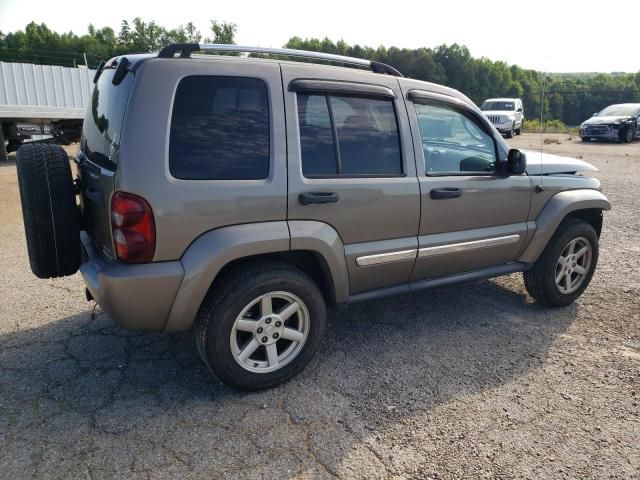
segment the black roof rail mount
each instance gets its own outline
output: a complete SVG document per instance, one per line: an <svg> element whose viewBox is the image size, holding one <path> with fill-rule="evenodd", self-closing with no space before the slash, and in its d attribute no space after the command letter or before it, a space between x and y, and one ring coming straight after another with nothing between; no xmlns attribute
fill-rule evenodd
<svg viewBox="0 0 640 480"><path fill-rule="evenodd" d="M187 58L194 52L200 50L200 45L196 43L175 43L165 46L158 54L158 58L171 58L175 57L176 53L180 53L180 58Z"/></svg>
<svg viewBox="0 0 640 480"><path fill-rule="evenodd" d="M274 48L220 44L175 43L164 47L158 54L158 58L175 58L176 54L180 52L180 58L188 58L194 51L200 51L250 53L256 53L278 55L293 57L307 58L369 68L376 73L386 74L401 77L403 76L398 70L393 67L383 63L360 58L339 55L320 52L283 48Z"/></svg>

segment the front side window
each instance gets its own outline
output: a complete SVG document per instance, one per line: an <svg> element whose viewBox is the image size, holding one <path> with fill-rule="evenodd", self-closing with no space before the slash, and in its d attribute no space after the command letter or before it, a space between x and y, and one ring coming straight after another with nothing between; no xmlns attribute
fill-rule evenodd
<svg viewBox="0 0 640 480"><path fill-rule="evenodd" d="M170 172L175 178L193 180L230 180L263 179L268 176L270 159L270 134L268 94L266 84L260 79L242 77L205 76L190 76L182 79L177 88L173 109L170 134L169 159Z"/></svg>
<svg viewBox="0 0 640 480"><path fill-rule="evenodd" d="M392 100L318 94L298 94L298 114L303 174L307 177L320 176L385 176L402 174L402 159L397 121Z"/></svg>
<svg viewBox="0 0 640 480"><path fill-rule="evenodd" d="M495 172L496 150L494 139L477 124L471 115L450 107L438 104L421 104L415 103L415 107L426 165L426 173L429 175L448 174L452 175L489 174Z"/></svg>

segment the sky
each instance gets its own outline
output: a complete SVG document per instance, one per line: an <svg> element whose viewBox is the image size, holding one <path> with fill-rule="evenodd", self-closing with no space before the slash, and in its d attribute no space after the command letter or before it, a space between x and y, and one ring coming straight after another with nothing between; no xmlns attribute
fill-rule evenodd
<svg viewBox="0 0 640 480"><path fill-rule="evenodd" d="M423 1L360 2L345 0L321 0L316 2L274 0L252 1L234 0L219 2L208 0L155 1L117 0L98 1L92 0L0 0L0 31L5 33L23 28L31 21L44 22L53 30L60 32L72 31L80 35L86 33L89 22L97 27L110 26L117 32L123 19L131 20L137 16L172 29L191 20L204 35L209 34L209 18L237 23L236 44L281 48L291 36L343 39L350 44L396 46L402 48L432 47L456 43L467 46L474 57L484 57L546 72L640 72L640 1L619 2L596 2L570 0L504 1L485 0Z"/></svg>

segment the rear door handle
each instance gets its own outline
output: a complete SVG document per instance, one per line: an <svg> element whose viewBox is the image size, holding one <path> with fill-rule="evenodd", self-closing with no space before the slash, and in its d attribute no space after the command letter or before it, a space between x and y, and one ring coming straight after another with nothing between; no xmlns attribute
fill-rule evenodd
<svg viewBox="0 0 640 480"><path fill-rule="evenodd" d="M446 199L457 198L462 195L462 190L458 188L448 187L444 188L432 189L430 192L430 197L433 199Z"/></svg>
<svg viewBox="0 0 640 480"><path fill-rule="evenodd" d="M306 192L299 195L299 202L303 205L317 204L321 204L336 203L339 199L338 194L333 192Z"/></svg>

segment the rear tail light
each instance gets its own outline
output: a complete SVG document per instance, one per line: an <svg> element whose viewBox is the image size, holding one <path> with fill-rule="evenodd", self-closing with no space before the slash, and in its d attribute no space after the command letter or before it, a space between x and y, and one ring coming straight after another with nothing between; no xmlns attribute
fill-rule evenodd
<svg viewBox="0 0 640 480"><path fill-rule="evenodd" d="M145 200L135 195L117 191L113 196L111 202L111 216L112 236L117 256L120 260L129 263L146 263L152 261L155 250L155 228L152 210Z"/></svg>

